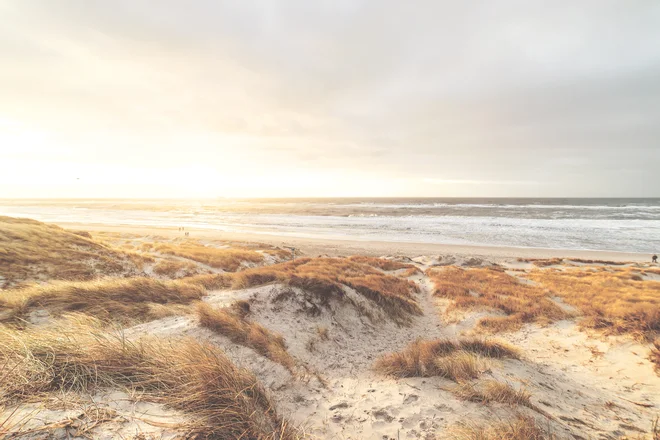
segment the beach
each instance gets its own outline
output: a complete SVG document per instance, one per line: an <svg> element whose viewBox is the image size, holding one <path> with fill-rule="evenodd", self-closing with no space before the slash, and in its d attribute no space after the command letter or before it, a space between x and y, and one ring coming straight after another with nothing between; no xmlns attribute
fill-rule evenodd
<svg viewBox="0 0 660 440"><path fill-rule="evenodd" d="M612 258L643 260L660 251L660 199L555 199L411 198L377 199L359 198L345 199L330 198L326 199L256 199L156 200L106 199L0 200L0 215L29 218L56 224L82 224L100 228L133 227L177 230L181 226L194 233L217 237L242 237L249 240L257 239L309 248L311 254L331 254L349 251L353 253L418 255L422 253L452 253L514 257L538 257L561 256L569 249L572 256L583 258L600 258L588 251L638 253L642 255L612 255Z"/></svg>
<svg viewBox="0 0 660 440"><path fill-rule="evenodd" d="M375 256L396 256L415 257L425 255L439 255L482 258L494 261L514 259L557 258L572 258L613 261L649 262L651 255L644 253L558 249L524 248L518 247L457 245L445 244L333 239L293 237L267 234L227 232L207 229L186 227L185 231L190 232L190 238L250 242L259 242L280 247L293 247L301 251L301 255L312 256L324 255L333 256L360 255ZM69 229L78 229L92 231L104 231L143 235L158 235L170 238L183 237L183 233L175 227L136 226L58 222L56 224Z"/></svg>

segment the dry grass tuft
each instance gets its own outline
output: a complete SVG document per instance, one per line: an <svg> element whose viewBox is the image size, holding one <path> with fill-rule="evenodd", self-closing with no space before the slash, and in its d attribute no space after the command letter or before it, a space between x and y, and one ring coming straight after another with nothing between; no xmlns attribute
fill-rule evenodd
<svg viewBox="0 0 660 440"><path fill-rule="evenodd" d="M155 259L151 255L145 254L140 253L132 251L125 251L123 252L127 259L131 261L140 271L144 270L146 264L154 263Z"/></svg>
<svg viewBox="0 0 660 440"><path fill-rule="evenodd" d="M233 285L234 281L233 274L226 274L210 274L191 276L181 280L181 281L189 284L201 286L208 290L214 290L229 289Z"/></svg>
<svg viewBox="0 0 660 440"><path fill-rule="evenodd" d="M242 318L244 318L249 315L251 311L251 307L249 302L245 300L236 300L231 304L230 309L232 312Z"/></svg>
<svg viewBox="0 0 660 440"><path fill-rule="evenodd" d="M606 260L595 260L589 259L571 258L570 261L585 264L597 264L608 265L621 266L629 264L630 263L625 262L621 262Z"/></svg>
<svg viewBox="0 0 660 440"><path fill-rule="evenodd" d="M533 264L538 267L543 267L563 265L564 261L569 262L585 264L594 264L616 266L621 266L626 265L631 263L625 262L606 260L580 259L582 258L565 258L536 259L532 258L533 259L518 258L518 261L523 262L529 262Z"/></svg>
<svg viewBox="0 0 660 440"><path fill-rule="evenodd" d="M402 272L402 273L398 275L403 278L408 278L415 275L422 274L423 274L422 270L414 266L409 268Z"/></svg>
<svg viewBox="0 0 660 440"><path fill-rule="evenodd" d="M542 267L546 267L554 265L560 265L564 262L562 258L540 259L530 259L518 258L518 261L523 262L528 262L534 264L535 266Z"/></svg>
<svg viewBox="0 0 660 440"><path fill-rule="evenodd" d="M478 323L478 328L483 331L490 333L496 333L516 331L524 324L524 321L515 316L514 317L508 316L502 317L485 317L480 319Z"/></svg>
<svg viewBox="0 0 660 440"><path fill-rule="evenodd" d="M162 281L146 278L134 278L124 279L119 278L96 281L76 282L59 281L51 284L4 292L3 306L11 312L5 316L5 321L18 321L32 310L45 309L56 316L67 312L80 312L98 317L103 320L127 323L157 319L163 312L154 314L151 306L155 304L166 305L174 305L189 304L194 301L201 299L205 292L202 287L179 281Z"/></svg>
<svg viewBox="0 0 660 440"><path fill-rule="evenodd" d="M359 263L343 258L302 258L295 261L259 268L249 269L236 274L233 288L245 288L275 282L283 283L294 287L298 287L325 298L342 298L345 294L343 286L348 286L378 305L392 318L399 323L408 323L411 315L418 315L423 314L412 293L419 288L414 282L386 274L368 265Z"/></svg>
<svg viewBox="0 0 660 440"><path fill-rule="evenodd" d="M431 376L437 376L446 378L458 382L477 378L484 372L490 370L490 363L483 358L467 351L458 351L448 355L436 357L433 361L430 368L426 368L427 373Z"/></svg>
<svg viewBox="0 0 660 440"><path fill-rule="evenodd" d="M194 303L188 304L178 304L170 303L166 304L150 303L148 305L149 309L148 316L143 320L148 321L157 320L173 316L181 316L194 314L195 309L194 307Z"/></svg>
<svg viewBox="0 0 660 440"><path fill-rule="evenodd" d="M88 239L92 239L93 238L90 232L86 231L78 230L71 230L68 232L70 232L74 234Z"/></svg>
<svg viewBox="0 0 660 440"><path fill-rule="evenodd" d="M268 245L262 244L261 243L260 247L267 247L261 251L264 253L275 257L280 261L292 259L292 253L290 250L278 248L268 248Z"/></svg>
<svg viewBox="0 0 660 440"><path fill-rule="evenodd" d="M206 246L191 240L176 244L159 244L155 247L155 251L165 254L172 255L185 258L205 264L218 269L222 269L230 272L234 272L240 269L244 263L250 263L255 264L262 263L264 259L263 255L253 250L236 248L218 248Z"/></svg>
<svg viewBox="0 0 660 440"><path fill-rule="evenodd" d="M518 415L516 418L510 421L494 423L489 426L467 426L457 427L451 430L448 438L455 440L557 440L556 436L543 430L537 423L535 419L528 416Z"/></svg>
<svg viewBox="0 0 660 440"><path fill-rule="evenodd" d="M144 242L139 245L138 250L142 251L143 252L149 252L153 250L154 246L154 244L149 242Z"/></svg>
<svg viewBox="0 0 660 440"><path fill-rule="evenodd" d="M412 343L401 352L388 354L378 359L375 364L374 368L381 373L398 377L426 377L439 376L458 381L475 378L489 369L488 358L519 358L518 350L505 343L499 341L470 339L460 340L440 339L436 340L418 340Z"/></svg>
<svg viewBox="0 0 660 440"><path fill-rule="evenodd" d="M167 260L162 260L153 266L153 272L159 275L173 279L188 277L199 274L201 271L199 267L194 263L189 261Z"/></svg>
<svg viewBox="0 0 660 440"><path fill-rule="evenodd" d="M54 225L50 225L33 220L0 216L0 275L5 281L0 287L13 287L25 281L44 280L65 280L74 281L94 279L100 275L136 275L140 270L131 257L125 252L108 247L91 239L85 234L78 231L71 232Z"/></svg>
<svg viewBox="0 0 660 440"><path fill-rule="evenodd" d="M452 299L454 303L452 308L468 309L475 308L489 308L499 310L505 313L504 317L484 318L478 322L478 327L486 331L494 332L518 330L523 324L532 322L543 323L560 319L567 317L567 313L548 298L544 290L524 283L499 269L487 268L478 268L464 269L456 267L448 267L441 269L431 269L427 271L435 286L434 294L440 296Z"/></svg>
<svg viewBox="0 0 660 440"><path fill-rule="evenodd" d="M400 262L388 259L364 256L352 256L347 258L350 260L357 263L369 265L369 266L385 271L392 271L402 269L407 269L416 268L414 265Z"/></svg>
<svg viewBox="0 0 660 440"><path fill-rule="evenodd" d="M199 303L197 307L197 314L201 325L229 338L234 343L251 348L263 356L286 367L289 371L293 371L296 362L287 351L284 339L281 335L274 333L257 323L247 321L237 310L241 310L240 306L228 308L214 308L206 303Z"/></svg>
<svg viewBox="0 0 660 440"><path fill-rule="evenodd" d="M42 400L45 393L65 393L72 392L93 394L98 389L125 389L130 393L140 393L143 399L151 399L187 413L191 421L190 434L195 438L226 440L240 438L263 439L294 439L296 434L278 417L264 389L248 370L238 368L216 347L189 339L166 341L151 339L129 341L118 335L100 333L96 327L72 327L38 331L14 331L0 327L0 404Z"/></svg>
<svg viewBox="0 0 660 440"><path fill-rule="evenodd" d="M477 402L486 403L496 402L514 406L519 405L529 407L533 406L530 400L531 394L524 388L517 390L507 383L503 383L495 380L488 380L478 384L466 383L461 383L450 390L451 392L461 399Z"/></svg>
<svg viewBox="0 0 660 440"><path fill-rule="evenodd" d="M512 345L506 342L494 339L483 339L471 338L469 339L462 339L458 342L458 346L462 349L486 357L501 359L503 358L520 359L521 355L520 350Z"/></svg>

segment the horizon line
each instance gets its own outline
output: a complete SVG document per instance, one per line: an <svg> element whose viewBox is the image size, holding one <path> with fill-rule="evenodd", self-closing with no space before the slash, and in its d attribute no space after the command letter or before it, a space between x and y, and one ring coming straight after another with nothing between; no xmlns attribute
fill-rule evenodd
<svg viewBox="0 0 660 440"><path fill-rule="evenodd" d="M660 199L660 196L546 196L542 197L520 196L330 196L308 197L295 196L261 197L225 197L221 196L211 197L0 197L0 201L11 201L24 200L28 201L57 200L130 200L138 201L173 200L179 201L192 200L305 200L349 199L534 199L538 200L549 199Z"/></svg>

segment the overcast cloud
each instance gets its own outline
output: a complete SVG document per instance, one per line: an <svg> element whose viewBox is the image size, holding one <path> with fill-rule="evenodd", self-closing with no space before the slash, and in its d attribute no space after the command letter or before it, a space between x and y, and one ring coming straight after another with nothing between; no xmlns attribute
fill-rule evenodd
<svg viewBox="0 0 660 440"><path fill-rule="evenodd" d="M218 177L195 181L209 190L203 195L564 196L660 196L660 4L657 0L507 1L333 1L0 0L0 152L13 170L0 179L0 196L90 196L66 179L89 170L89 188L99 188L103 196L158 195L175 185L165 175L186 168L194 180L202 173ZM290 178L260 193L258 185L246 192L228 190L227 181L245 174L258 174L267 181L282 172ZM33 182L21 178L30 167L61 170ZM125 189L131 182L151 188L142 192Z"/></svg>

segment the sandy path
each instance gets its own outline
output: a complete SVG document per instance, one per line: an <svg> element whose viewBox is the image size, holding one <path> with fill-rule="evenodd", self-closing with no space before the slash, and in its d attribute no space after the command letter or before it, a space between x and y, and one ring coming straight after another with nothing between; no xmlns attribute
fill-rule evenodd
<svg viewBox="0 0 660 440"><path fill-rule="evenodd" d="M278 403L291 415L292 420L307 427L310 434L326 439L373 439L396 438L422 438L433 435L445 426L458 422L462 412L459 408L464 402L438 405L440 395L447 394L447 400L452 400L449 393L438 388L438 384L446 381L436 378L413 378L397 380L381 376L372 370L373 363L381 355L402 349L418 338L432 339L448 336L439 314L432 293L430 280L424 274L411 278L420 284L420 291L416 296L424 314L416 318L410 327L398 327L391 324L378 326L372 329L350 328L351 333L341 338L337 353L324 353L324 357L333 359L334 368L318 367L328 384L327 388L319 387L304 397L304 404L295 400L283 399ZM299 358L313 365L319 361L313 354L297 352ZM481 410L475 405L475 411Z"/></svg>

